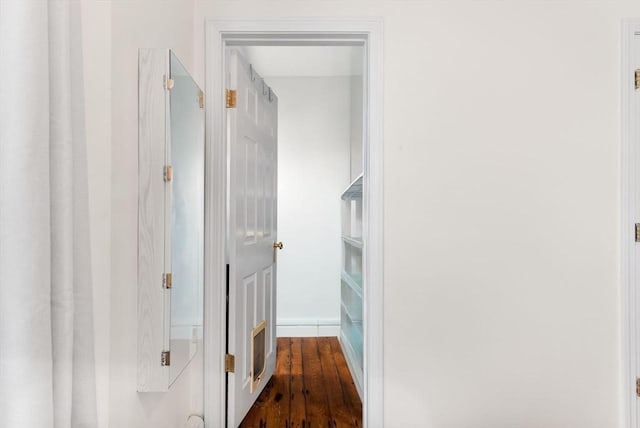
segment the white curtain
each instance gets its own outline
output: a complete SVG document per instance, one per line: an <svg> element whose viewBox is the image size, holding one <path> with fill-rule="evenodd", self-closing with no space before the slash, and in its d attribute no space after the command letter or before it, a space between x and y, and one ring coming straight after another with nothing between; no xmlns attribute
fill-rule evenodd
<svg viewBox="0 0 640 428"><path fill-rule="evenodd" d="M0 428L39 428L96 427L96 411L87 180L86 147L84 131L80 12L79 0L0 0Z"/></svg>

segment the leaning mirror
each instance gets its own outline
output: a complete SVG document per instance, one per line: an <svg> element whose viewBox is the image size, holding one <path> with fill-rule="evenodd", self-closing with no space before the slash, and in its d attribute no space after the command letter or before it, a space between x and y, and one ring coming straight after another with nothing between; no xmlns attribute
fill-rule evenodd
<svg viewBox="0 0 640 428"><path fill-rule="evenodd" d="M204 124L203 93L173 52L166 49L141 49L139 53L139 133L138 292L138 391L166 391L188 365L202 345L203 305L204 191Z"/></svg>

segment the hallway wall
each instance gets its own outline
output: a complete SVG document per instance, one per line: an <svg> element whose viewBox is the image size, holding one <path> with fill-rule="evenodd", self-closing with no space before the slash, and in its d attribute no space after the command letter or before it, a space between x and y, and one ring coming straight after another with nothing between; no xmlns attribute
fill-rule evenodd
<svg viewBox="0 0 640 428"><path fill-rule="evenodd" d="M167 393L137 393L137 220L138 194L137 190L138 160L138 49L142 47L172 48L188 70L193 70L193 12L194 4L192 0L132 0L112 2L112 53L111 76L112 110L112 204L111 259L112 263L111 302L110 427L125 428L157 427L162 428L180 428L191 413L202 414L203 384L202 352L193 360Z"/></svg>
<svg viewBox="0 0 640 428"><path fill-rule="evenodd" d="M278 240L284 243L285 249L278 252L278 336L338 336L340 319L341 228L341 212L340 195L349 184L351 116L351 77L273 77L265 79L278 96Z"/></svg>
<svg viewBox="0 0 640 428"><path fill-rule="evenodd" d="M354 181L363 171L363 111L364 107L363 90L363 77L360 75L351 77L350 91L351 111L350 113L352 122L350 136L350 182Z"/></svg>
<svg viewBox="0 0 640 428"><path fill-rule="evenodd" d="M310 17L347 18L361 16L384 18L385 242L385 426L448 428L597 428L621 426L619 273L619 165L620 19L640 16L640 2L628 0L596 1L498 0L396 1L195 0L195 63L199 76L204 76L204 19Z"/></svg>
<svg viewBox="0 0 640 428"><path fill-rule="evenodd" d="M135 50L140 47L172 47L204 84L204 20L213 18L325 16L329 17L382 16L385 26L385 415L385 426L428 426L436 428L588 428L621 427L618 243L619 217L619 157L620 19L640 16L640 4L633 0L577 1L522 0L517 2L461 0L446 2L395 0L351 1L244 0L124 1L83 0L93 5L85 48L88 138L92 139L89 156L94 260L104 255L95 271L98 347L110 356L99 361L99 394L105 395L104 378L107 369L110 427L176 427L198 403L197 369L169 394L138 395L133 388L135 360L135 192L137 95ZM106 153L104 140L110 140L111 162L99 163ZM109 56L91 50L110 49Z"/></svg>
<svg viewBox="0 0 640 428"><path fill-rule="evenodd" d="M169 47L174 49L186 66L193 68L193 0L171 0L160 2L145 0L121 2L98 0L82 0L85 94L88 153L95 326L96 372L99 428L137 428L141 427L180 428L190 414L202 414L202 351L167 393L137 393L137 287L137 121L138 113L137 52L139 47Z"/></svg>

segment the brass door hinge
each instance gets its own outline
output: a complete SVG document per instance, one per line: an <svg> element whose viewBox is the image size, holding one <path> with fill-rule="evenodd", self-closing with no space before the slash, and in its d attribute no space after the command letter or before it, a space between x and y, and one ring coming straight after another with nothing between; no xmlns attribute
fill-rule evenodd
<svg viewBox="0 0 640 428"><path fill-rule="evenodd" d="M170 78L166 77L165 78L165 89L167 90L171 90L174 86L174 80Z"/></svg>
<svg viewBox="0 0 640 428"><path fill-rule="evenodd" d="M640 223L635 223L635 242L640 242Z"/></svg>
<svg viewBox="0 0 640 428"><path fill-rule="evenodd" d="M639 397L640 397L640 378L637 378L636 381L636 396Z"/></svg>
<svg viewBox="0 0 640 428"><path fill-rule="evenodd" d="M634 74L635 80L635 90L640 89L640 69L636 69Z"/></svg>
<svg viewBox="0 0 640 428"><path fill-rule="evenodd" d="M172 287L172 274L170 273L165 273L163 276L163 287L166 289L171 289Z"/></svg>
<svg viewBox="0 0 640 428"><path fill-rule="evenodd" d="M168 165L169 166L165 166L164 171L164 178L165 182L169 182L172 181L173 177L173 170L172 166Z"/></svg>
<svg viewBox="0 0 640 428"><path fill-rule="evenodd" d="M234 373L235 371L235 356L230 354L226 354L225 357L225 372L230 373Z"/></svg>
<svg viewBox="0 0 640 428"><path fill-rule="evenodd" d="M161 364L163 367L166 366L170 366L171 358L170 351L163 351L161 354Z"/></svg>
<svg viewBox="0 0 640 428"><path fill-rule="evenodd" d="M199 92L198 99L199 106L202 110L204 107L204 93L201 89Z"/></svg>
<svg viewBox="0 0 640 428"><path fill-rule="evenodd" d="M229 108L236 108L237 106L237 91L228 89L226 91L226 107Z"/></svg>

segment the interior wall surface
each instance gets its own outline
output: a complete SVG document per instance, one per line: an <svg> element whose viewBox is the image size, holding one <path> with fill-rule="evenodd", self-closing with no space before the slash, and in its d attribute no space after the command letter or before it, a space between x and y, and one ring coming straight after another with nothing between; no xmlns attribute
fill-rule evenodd
<svg viewBox="0 0 640 428"><path fill-rule="evenodd" d="M109 427L128 428L150 427L167 428L180 428L191 414L202 414L203 383L202 350L166 393L137 393L137 305L138 137L138 48L171 48L189 72L194 69L193 29L194 25L194 2L190 0L131 0L133 1L111 1L111 138L111 285Z"/></svg>
<svg viewBox="0 0 640 428"><path fill-rule="evenodd" d="M363 119L365 98L364 100L363 84L364 84L362 75L351 77L351 91L350 95L351 103L351 110L350 115L351 119L350 146L350 181L355 180L359 175L363 173L363 128L364 124Z"/></svg>
<svg viewBox="0 0 640 428"><path fill-rule="evenodd" d="M265 79L278 96L278 241L284 242L284 249L278 252L278 275L277 318L279 335L337 335L340 323L340 275L342 263L341 248L341 194L349 184L351 117L351 77L271 77Z"/></svg>
<svg viewBox="0 0 640 428"><path fill-rule="evenodd" d="M601 2L526 0L512 2L461 0L447 2L429 1L222 1L195 0L194 63L199 77L204 78L204 22L208 19L268 19L310 17L347 19L355 17L382 18L384 27L384 386L385 426L428 426L436 428L596 428L621 426L619 230L620 202L620 20L640 16L640 4L631 0Z"/></svg>
<svg viewBox="0 0 640 428"><path fill-rule="evenodd" d="M108 394L108 427L179 426L193 408L196 374L185 374L170 393L145 395L135 393L136 311L137 48L170 46L204 84L204 23L206 19L239 18L325 17L329 18L380 17L384 23L385 354L385 426L430 426L440 428L621 427L619 273L620 19L640 16L640 3L625 0L600 2L525 0L515 2L459 0L448 2L391 0L362 2L218 0L104 2L85 0L93 9L85 11L85 58L94 273L96 291L96 328L101 336L96 345L110 361L99 361L99 397ZM110 139L110 160L104 165L106 146ZM111 34L103 18L111 16ZM91 50L102 46L110 55Z"/></svg>

